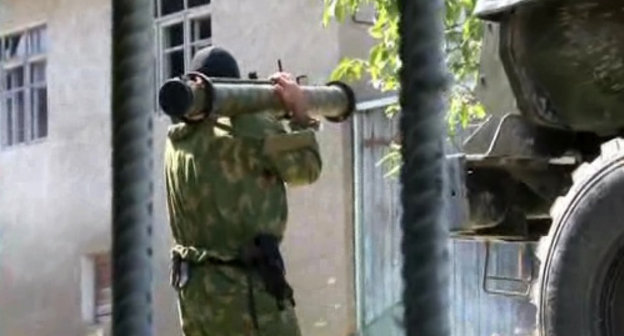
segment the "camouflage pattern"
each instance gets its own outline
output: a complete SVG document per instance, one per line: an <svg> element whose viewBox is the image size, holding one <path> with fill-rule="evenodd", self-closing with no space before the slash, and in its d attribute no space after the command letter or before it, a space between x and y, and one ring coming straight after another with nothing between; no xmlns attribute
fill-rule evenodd
<svg viewBox="0 0 624 336"><path fill-rule="evenodd" d="M281 238L286 226L288 210L285 185L293 186L313 183L320 175L322 164L314 132L307 129L293 128L290 132L269 112L234 117L229 124L233 134L220 130L209 120L194 124L177 124L170 127L165 149L165 175L169 218L176 250L189 261L201 261L208 255L224 259L234 259L240 246L248 242L259 232L271 233ZM240 269L206 264L192 269L189 280L179 292L179 312L184 336L217 335L227 336L242 335L265 336L300 335L295 309L286 302L286 310L280 312L273 297L265 291L259 277L254 276L253 285L259 327L259 331L254 330L249 312L246 274Z"/></svg>

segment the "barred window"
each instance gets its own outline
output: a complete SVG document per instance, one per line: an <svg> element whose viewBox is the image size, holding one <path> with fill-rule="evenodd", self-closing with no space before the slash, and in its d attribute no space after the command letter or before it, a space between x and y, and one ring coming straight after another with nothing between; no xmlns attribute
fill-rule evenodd
<svg viewBox="0 0 624 336"><path fill-rule="evenodd" d="M157 81L159 85L165 80L183 74L187 70L191 60L196 51L204 47L211 45L212 29L210 7L210 0L154 0L157 43Z"/></svg>
<svg viewBox="0 0 624 336"><path fill-rule="evenodd" d="M45 24L36 27L0 36L0 144L4 148L35 141L46 137L48 132L48 109L46 75L47 30Z"/></svg>

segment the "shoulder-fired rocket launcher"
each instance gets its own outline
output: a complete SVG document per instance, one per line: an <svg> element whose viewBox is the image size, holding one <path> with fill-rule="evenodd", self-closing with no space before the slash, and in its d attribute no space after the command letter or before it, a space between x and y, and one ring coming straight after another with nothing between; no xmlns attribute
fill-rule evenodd
<svg viewBox="0 0 624 336"><path fill-rule="evenodd" d="M200 111L214 117L230 117L247 113L255 113L263 111L272 111L279 118L287 118L288 114L274 90L272 82L268 80L248 79L229 79L209 77L197 72L191 72L182 76L168 80L162 85L159 91L159 103L163 111L168 115L174 117L187 117L196 112ZM343 122L355 111L355 97L351 88L342 82L336 81L323 85L301 85L302 89L307 98L310 114L322 116L330 122ZM197 76L204 81L200 86L196 80Z"/></svg>

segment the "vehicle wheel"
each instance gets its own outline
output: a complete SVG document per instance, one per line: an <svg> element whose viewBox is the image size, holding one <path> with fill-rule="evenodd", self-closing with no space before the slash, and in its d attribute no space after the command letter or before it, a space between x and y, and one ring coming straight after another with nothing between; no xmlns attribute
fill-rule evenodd
<svg viewBox="0 0 624 336"><path fill-rule="evenodd" d="M553 206L551 212L553 223L548 235L540 242L538 256L541 262L539 280L534 289L538 315L537 319L539 336L624 336L624 139L614 139L602 145L601 155L591 163L585 163L573 173L573 184L567 195L558 199Z"/></svg>

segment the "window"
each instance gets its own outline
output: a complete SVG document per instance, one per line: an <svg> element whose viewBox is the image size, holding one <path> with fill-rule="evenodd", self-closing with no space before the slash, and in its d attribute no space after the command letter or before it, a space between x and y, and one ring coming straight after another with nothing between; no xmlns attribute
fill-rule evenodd
<svg viewBox="0 0 624 336"><path fill-rule="evenodd" d="M47 34L45 25L5 35L0 37L0 142L3 147L9 147L19 144L28 143L47 136L48 128L46 69Z"/></svg>
<svg viewBox="0 0 624 336"><path fill-rule="evenodd" d="M110 259L109 254L94 255L95 283L95 322L100 323L108 321L112 312L112 294L111 271Z"/></svg>
<svg viewBox="0 0 624 336"><path fill-rule="evenodd" d="M110 321L112 310L112 297L111 266L109 253L90 254L82 260L82 281L81 285L83 318L88 322L94 324L101 324Z"/></svg>
<svg viewBox="0 0 624 336"><path fill-rule="evenodd" d="M182 74L186 72L192 58L196 51L212 44L211 18L209 8L210 0L154 0L157 43L157 82L159 86L165 80Z"/></svg>

